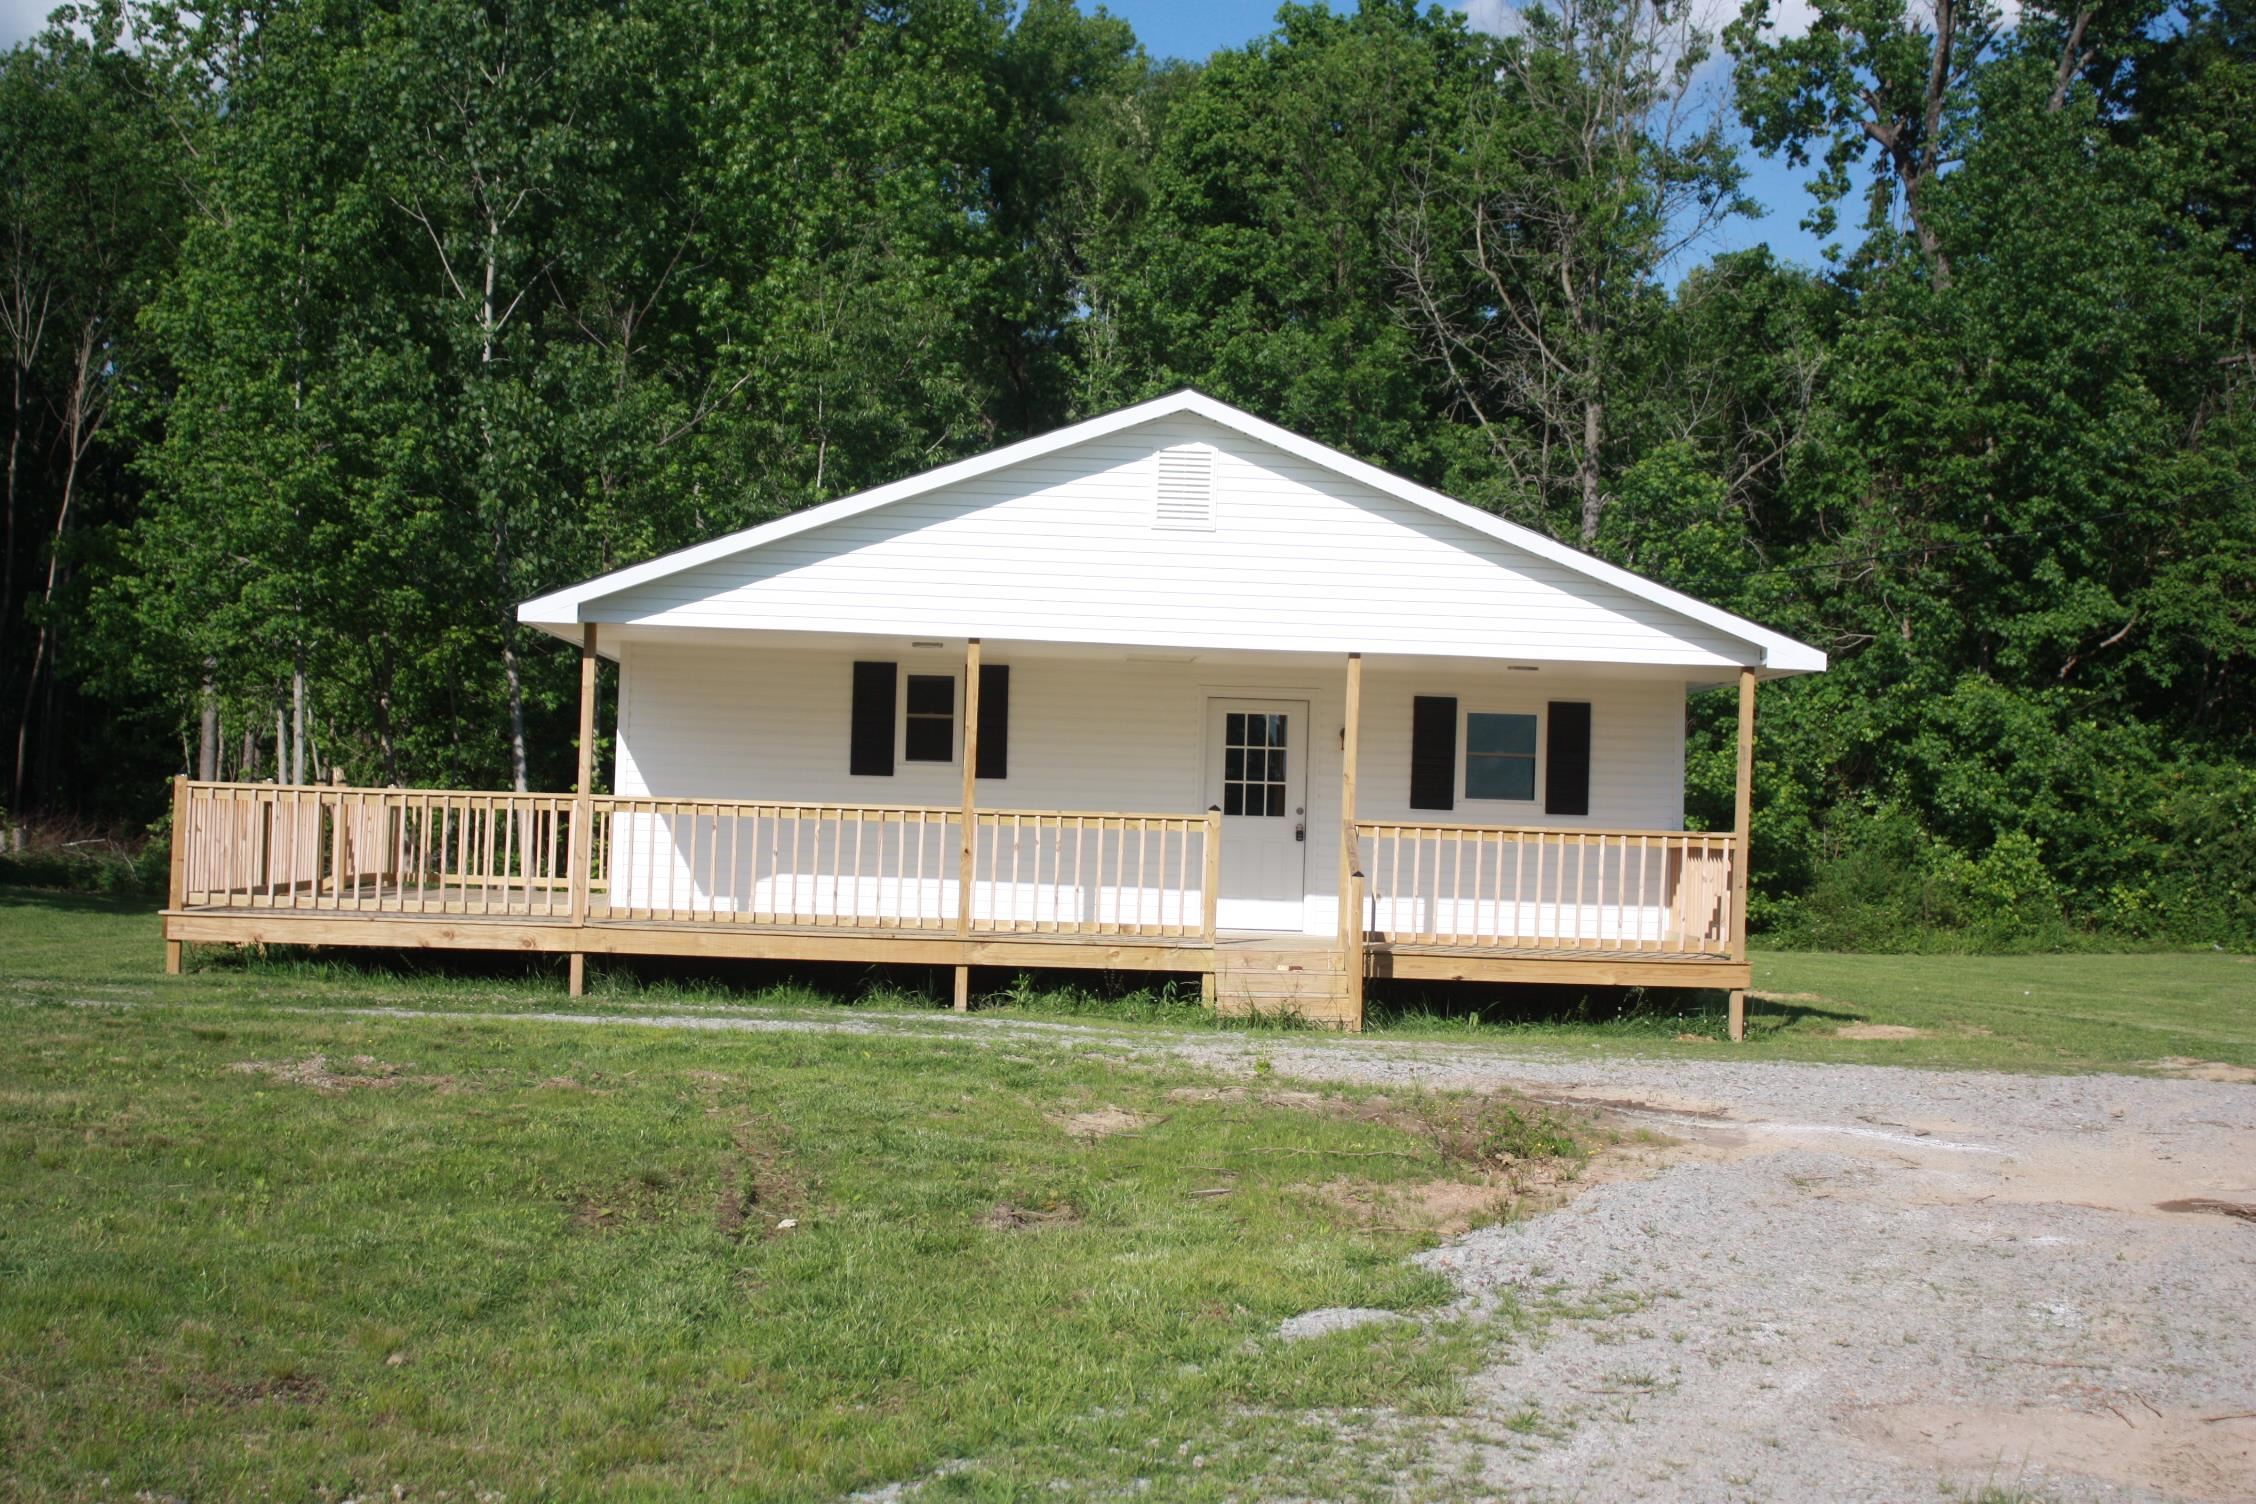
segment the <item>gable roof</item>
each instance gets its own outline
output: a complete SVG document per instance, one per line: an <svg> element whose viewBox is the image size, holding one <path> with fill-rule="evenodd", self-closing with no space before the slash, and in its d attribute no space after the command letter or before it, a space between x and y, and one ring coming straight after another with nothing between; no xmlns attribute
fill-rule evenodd
<svg viewBox="0 0 2256 1504"><path fill-rule="evenodd" d="M524 602L517 619L576 641L579 623L601 619L598 603L617 594L942 488L1178 414L1194 415L1662 609L1756 648L1761 666L1774 673L1818 672L1826 666L1826 656L1815 648L1597 558L1571 546L1433 491L1197 392L1185 389L630 566Z"/></svg>

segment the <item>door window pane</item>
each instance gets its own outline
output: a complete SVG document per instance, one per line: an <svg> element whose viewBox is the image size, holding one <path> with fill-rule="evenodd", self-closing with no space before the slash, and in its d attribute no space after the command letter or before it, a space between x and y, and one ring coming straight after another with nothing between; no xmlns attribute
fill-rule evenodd
<svg viewBox="0 0 2256 1504"><path fill-rule="evenodd" d="M1225 721L1223 814L1279 818L1285 814L1289 737L1288 717L1283 714L1226 712Z"/></svg>
<svg viewBox="0 0 2256 1504"><path fill-rule="evenodd" d="M1535 798L1536 773L1537 717L1533 715L1482 713L1476 712L1467 715L1466 740L1465 794L1468 799L1531 801Z"/></svg>

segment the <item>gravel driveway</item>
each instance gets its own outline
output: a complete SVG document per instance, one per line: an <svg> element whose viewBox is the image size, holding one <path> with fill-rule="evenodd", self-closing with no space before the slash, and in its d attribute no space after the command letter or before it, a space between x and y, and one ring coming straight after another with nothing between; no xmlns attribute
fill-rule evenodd
<svg viewBox="0 0 2256 1504"><path fill-rule="evenodd" d="M1541 1321L1475 1382L1470 1412L1436 1430L1384 1427L1416 1498L1435 1484L1505 1499L1865 1501L2256 1500L2256 1084L2100 1075L2064 1077L1717 1060L1574 1061L1444 1045L1267 1035L1144 1035L1006 1020L553 1015L548 1018L691 1028L931 1033L1171 1058L1228 1073L1343 1083L1510 1090L1597 1109L1678 1140L1635 1172L1600 1181L1555 1212L1455 1239L1421 1257L1458 1282L1466 1310L1492 1308L1505 1296Z"/></svg>
<svg viewBox="0 0 2256 1504"><path fill-rule="evenodd" d="M2074 1077L1717 1061L1566 1063L1444 1048L1352 1042L1293 1048L1236 1040L1175 1051L1227 1071L1267 1058L1277 1074L1336 1082L1517 1089L1545 1099L1599 1106L1686 1142L1656 1174L1599 1185L1550 1215L1469 1234L1423 1256L1479 1305L1508 1294L1525 1307L1563 1313L1476 1381L1472 1413L1448 1427L1423 1459L1446 1478L1476 1467L1486 1491L1509 1499L1898 1501L1944 1499L2256 1501L2256 1115L2256 1085L2098 1075Z"/></svg>

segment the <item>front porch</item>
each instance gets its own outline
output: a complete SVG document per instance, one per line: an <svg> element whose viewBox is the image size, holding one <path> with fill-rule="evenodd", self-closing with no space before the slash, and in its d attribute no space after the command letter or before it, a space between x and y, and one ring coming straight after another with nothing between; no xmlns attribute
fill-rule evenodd
<svg viewBox="0 0 2256 1504"><path fill-rule="evenodd" d="M1254 936L1218 927L1222 813L1136 813L205 783L176 783L171 891L163 923L172 968L184 943L331 945L541 952L569 956L575 993L588 955L930 964L955 968L959 1007L968 999L969 968L1091 968L1197 974L1206 997L1227 1009L1277 1009L1353 1029L1361 1024L1363 980L1375 977L1706 987L1743 990L1747 980L1734 835L1664 830L1572 830L1358 821L1343 826L1344 876L1338 933Z"/></svg>

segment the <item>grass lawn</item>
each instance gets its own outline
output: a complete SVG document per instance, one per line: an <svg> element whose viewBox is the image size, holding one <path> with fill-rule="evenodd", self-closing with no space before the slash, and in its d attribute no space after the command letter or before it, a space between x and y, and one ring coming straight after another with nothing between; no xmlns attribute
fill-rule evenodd
<svg viewBox="0 0 2256 1504"><path fill-rule="evenodd" d="M11 1498L405 1498L664 1497L815 1498L938 1472L934 1499L1149 1489L1153 1498L1377 1491L1397 1475L1312 1412L1379 1403L1415 1413L1454 1403L1459 1377L1503 1332L1496 1324L1379 1324L1286 1345L1277 1322L1316 1307L1431 1307L1449 1287L1403 1260L1432 1234L1352 1203L1412 1182L1471 1180L1502 1153L1542 1154L1554 1126L1453 1099L1229 1092L1195 1073L1130 1068L1102 1052L1009 1039L677 1032L478 1018L349 1016L322 1004L460 1005L486 995L554 1002L523 985L219 970L172 982L150 974L145 912L17 893L0 903L0 1496Z"/></svg>
<svg viewBox="0 0 2256 1504"><path fill-rule="evenodd" d="M1876 955L1756 951L1746 1042L1726 1046L1721 994L1656 995L1626 1016L1615 1017L1616 999L1591 1008L1570 988L1503 997L1485 1008L1474 988L1406 997L1374 1030L1391 1036L1489 1040L1502 1046L1605 1053L1770 1059L2038 1071L2151 1070L2158 1059L2194 1059L2256 1068L2256 958L2217 952L1982 956Z"/></svg>

